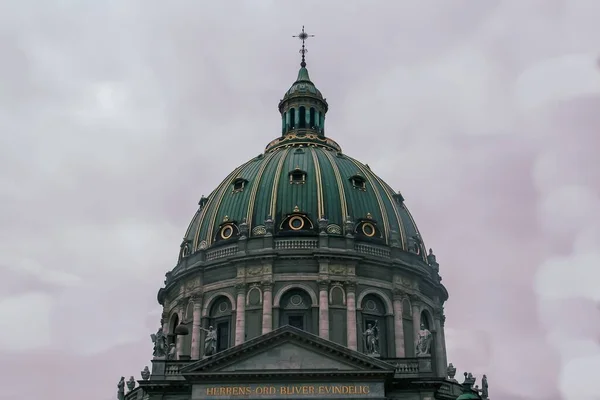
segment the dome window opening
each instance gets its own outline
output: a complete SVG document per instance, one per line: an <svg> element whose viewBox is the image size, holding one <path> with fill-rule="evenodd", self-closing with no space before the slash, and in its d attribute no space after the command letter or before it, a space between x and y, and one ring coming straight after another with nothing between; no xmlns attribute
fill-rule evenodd
<svg viewBox="0 0 600 400"><path fill-rule="evenodd" d="M297 166L294 170L289 173L289 178L290 184L304 184L306 181L306 172L302 170L298 167Z"/></svg>
<svg viewBox="0 0 600 400"><path fill-rule="evenodd" d="M309 127L312 129L317 129L316 118L316 112L315 108L311 107L309 111Z"/></svg>
<svg viewBox="0 0 600 400"><path fill-rule="evenodd" d="M236 178L233 183L233 187L232 192L235 193L242 192L248 182L248 181L242 178Z"/></svg>
<svg viewBox="0 0 600 400"><path fill-rule="evenodd" d="M219 226L216 232L215 237L215 243L224 242L240 237L240 233L239 229L235 221L231 221L228 216L225 216L222 223Z"/></svg>
<svg viewBox="0 0 600 400"><path fill-rule="evenodd" d="M298 231L298 230L302 230L302 228L304 228L305 223L303 218L299 216L295 216L291 218L290 219L288 223L288 224L291 230Z"/></svg>
<svg viewBox="0 0 600 400"><path fill-rule="evenodd" d="M362 224L361 229L362 232L365 236L370 237L374 237L376 234L376 230L375 226L371 223L370 222L366 222Z"/></svg>
<svg viewBox="0 0 600 400"><path fill-rule="evenodd" d="M307 117L306 113L306 109L304 106L300 106L302 107L299 107L299 128L306 128L306 121Z"/></svg>
<svg viewBox="0 0 600 400"><path fill-rule="evenodd" d="M363 191L366 191L366 179L362 176L358 174L356 174L350 178L353 188Z"/></svg>
<svg viewBox="0 0 600 400"><path fill-rule="evenodd" d="M292 108L288 111L289 119L289 129L295 129L296 127L296 109Z"/></svg>

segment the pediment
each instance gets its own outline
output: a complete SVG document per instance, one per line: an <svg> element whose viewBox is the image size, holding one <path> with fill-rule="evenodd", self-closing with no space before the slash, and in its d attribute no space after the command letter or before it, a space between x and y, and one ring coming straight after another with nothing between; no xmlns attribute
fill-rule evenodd
<svg viewBox="0 0 600 400"><path fill-rule="evenodd" d="M286 326L224 351L213 356L190 364L181 370L181 374L225 373L229 374L266 373L274 373L283 371L287 373L316 372L337 372L341 373L364 372L394 372L393 366L380 360L365 355L290 326Z"/></svg>

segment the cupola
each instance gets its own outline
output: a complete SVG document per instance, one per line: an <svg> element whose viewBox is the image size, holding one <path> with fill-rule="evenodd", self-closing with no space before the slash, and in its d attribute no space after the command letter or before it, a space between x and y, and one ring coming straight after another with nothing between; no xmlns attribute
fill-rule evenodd
<svg viewBox="0 0 600 400"><path fill-rule="evenodd" d="M313 36L306 33L303 26L302 32L295 36L302 40L302 46L300 52L302 56L301 66L296 80L290 88L285 94L278 107L282 120L282 136L294 133L298 134L315 133L319 136L324 136L324 127L325 115L328 109L328 105L321 93L310 79L308 71L306 67L306 56L307 50L305 44L306 39Z"/></svg>

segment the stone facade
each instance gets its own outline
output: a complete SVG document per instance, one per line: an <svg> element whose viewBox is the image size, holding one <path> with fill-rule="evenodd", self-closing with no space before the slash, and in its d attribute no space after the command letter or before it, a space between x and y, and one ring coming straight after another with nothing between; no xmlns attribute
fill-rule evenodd
<svg viewBox="0 0 600 400"><path fill-rule="evenodd" d="M424 243L400 193L393 192L369 167L343 154L338 144L324 136L324 117L329 106L309 78L304 59L297 80L281 102L282 136L269 144L264 153L233 171L207 199L203 197L182 242L176 267L166 274L165 286L158 291L158 302L164 307L159 331L152 336L155 347L152 368L144 369L138 386L123 394L124 380L120 381L118 397L130 400L267 399L351 398L356 399L455 399L464 392L479 399L470 376L461 387L447 363L443 306L448 297L439 274L439 265L431 249L427 256Z"/></svg>

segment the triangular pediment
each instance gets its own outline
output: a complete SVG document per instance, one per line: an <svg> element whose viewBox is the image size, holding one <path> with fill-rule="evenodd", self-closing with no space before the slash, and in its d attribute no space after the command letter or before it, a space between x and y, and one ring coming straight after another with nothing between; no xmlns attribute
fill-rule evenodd
<svg viewBox="0 0 600 400"><path fill-rule="evenodd" d="M188 375L222 373L233 374L258 373L272 373L284 371L288 373L315 372L337 372L341 373L364 372L393 372L393 366L380 360L365 355L306 332L290 326L286 326L202 360L190 364L181 370L181 374Z"/></svg>

